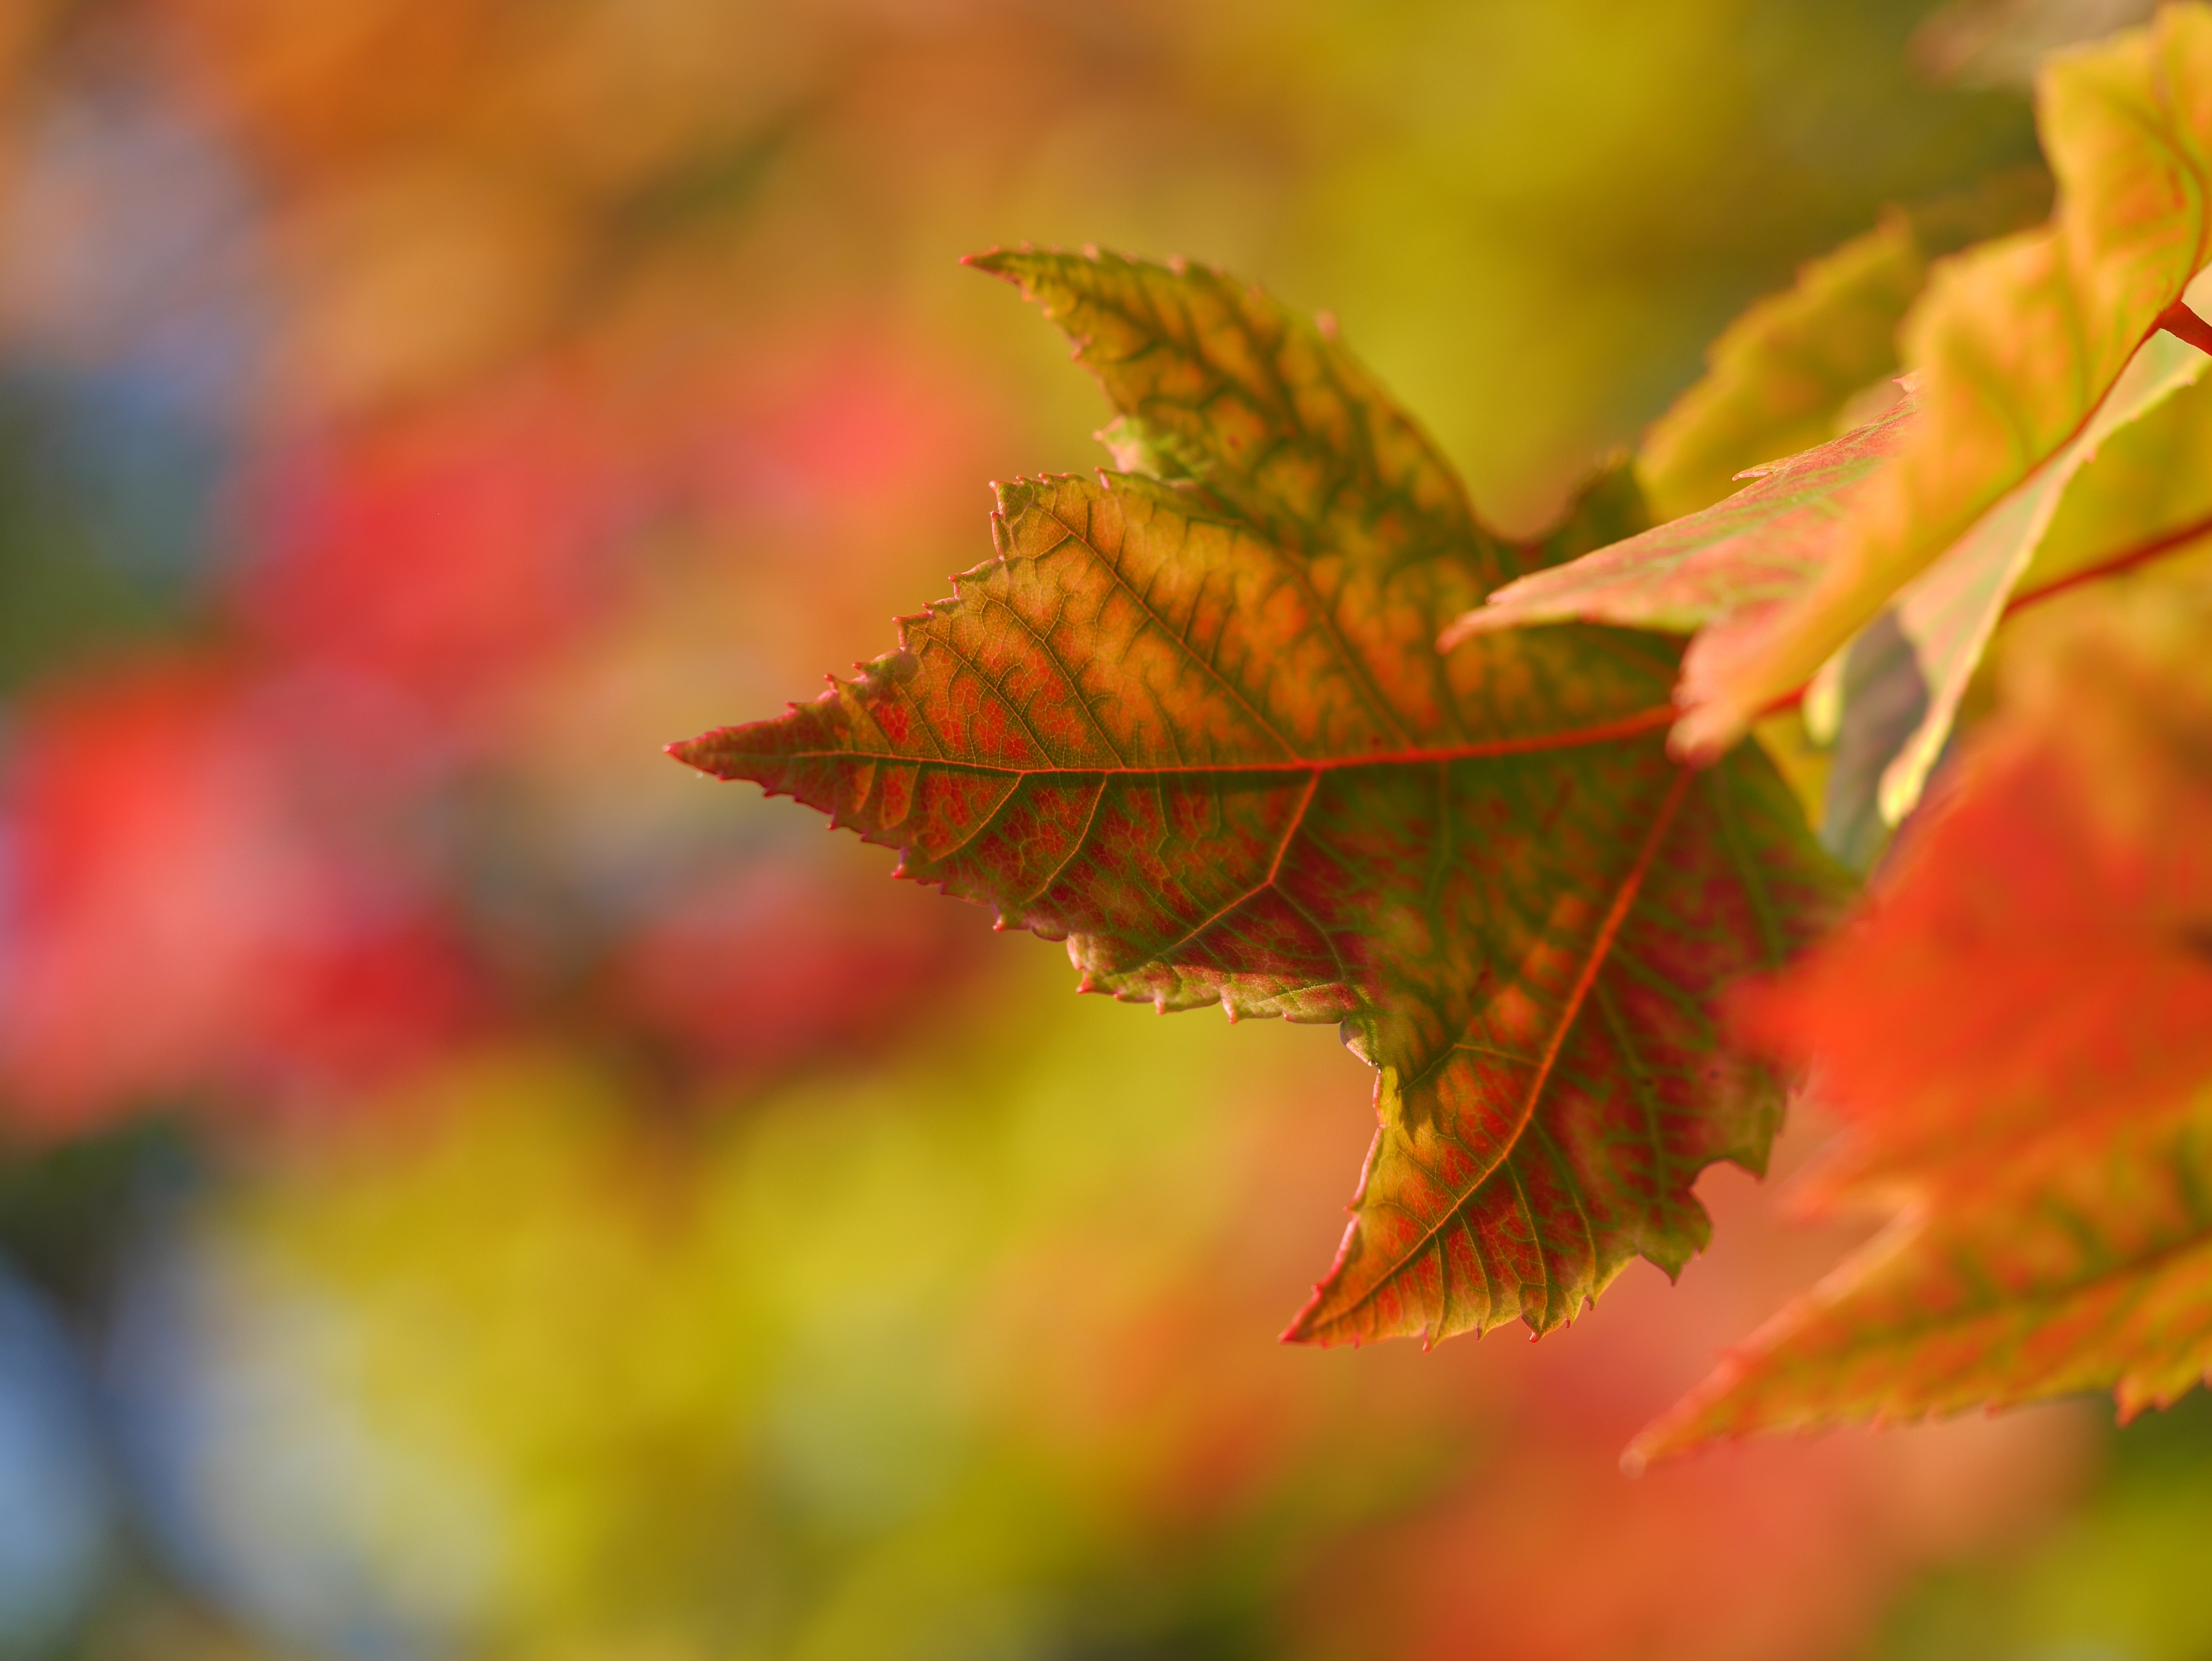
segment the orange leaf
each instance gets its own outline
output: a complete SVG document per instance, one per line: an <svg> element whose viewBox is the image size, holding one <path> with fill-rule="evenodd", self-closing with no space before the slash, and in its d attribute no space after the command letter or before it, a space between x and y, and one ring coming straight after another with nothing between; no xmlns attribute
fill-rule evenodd
<svg viewBox="0 0 2212 1661"><path fill-rule="evenodd" d="M2081 597L2024 629L2006 709L1964 760L1954 794L1911 837L1865 917L1784 978L1741 998L1742 1027L1765 1049L1812 1064L1814 1086L1847 1117L1848 1131L1814 1195L1875 1194L1901 1207L1891 1230L1771 1323L1637 1445L1648 1456L1741 1432L1869 1417L1911 1417L2115 1384L2124 1409L2170 1399L2212 1365L2212 594L2140 578L2132 593Z"/></svg>

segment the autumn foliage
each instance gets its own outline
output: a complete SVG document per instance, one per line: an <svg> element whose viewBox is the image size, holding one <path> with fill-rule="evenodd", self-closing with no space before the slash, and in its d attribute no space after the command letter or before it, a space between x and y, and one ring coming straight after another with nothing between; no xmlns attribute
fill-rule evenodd
<svg viewBox="0 0 2212 1661"><path fill-rule="evenodd" d="M2173 1661L2212 1652L2197 1559L2212 1514L2212 8L2141 0L18 0L0 6L0 1657L71 1661L890 1661L1133 1656L1486 1661L2001 1661L2072 1650Z"/></svg>
<svg viewBox="0 0 2212 1661"><path fill-rule="evenodd" d="M1091 253L999 251L972 262L1019 284L1070 337L1112 405L1111 472L1001 484L991 558L902 629L898 648L788 715L675 746L695 766L788 794L901 854L901 873L995 907L1002 922L1066 940L1085 988L1170 1008L1334 1021L1376 1074L1377 1128L1340 1257L1286 1336L1323 1342L1566 1322L1638 1253L1674 1274L1708 1237L1689 1182L1715 1159L1760 1169L1782 1106L1767 1056L1844 1116L1846 1134L1810 1193L1891 1208L1897 1220L1637 1443L1638 1459L1749 1430L1939 1414L2111 1384L2130 1411L2204 1375L2212 964L2208 951L2207 605L2186 521L2131 525L2124 543L2054 572L2045 538L2155 416L2190 406L2207 333L2194 305L2212 248L2212 9L2173 4L2148 26L2050 64L2038 107L2057 196L2047 222L1928 264L1904 222L1805 276L1799 295L1736 332L1634 466L1595 478L1547 538L1510 542L1482 526L1446 464L1334 337L1216 271ZM1899 363L1796 364L1776 344L1902 310ZM1834 854L1878 870L1856 916L1833 924L1842 873L1812 844L1823 828ZM1752 483L1707 506L1700 483L1735 444ZM1832 421L1847 430L1779 461L1765 443ZM2008 690L1970 711L1970 686L1996 656ZM2079 591L2014 625L2011 612L2060 587ZM1649 500L1693 508L1652 526Z"/></svg>

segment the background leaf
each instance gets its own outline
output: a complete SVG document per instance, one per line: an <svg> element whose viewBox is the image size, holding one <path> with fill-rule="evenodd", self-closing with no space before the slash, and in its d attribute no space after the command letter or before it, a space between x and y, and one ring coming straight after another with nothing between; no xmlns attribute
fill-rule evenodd
<svg viewBox="0 0 2212 1661"><path fill-rule="evenodd" d="M1733 491L1743 471L1810 448L1866 419L1854 409L1868 399L1886 399L1899 363L1894 336L1924 283L1929 261L1981 240L2013 232L2045 217L2051 204L2051 180L2039 167L2027 167L1998 173L1978 187L1885 213L1877 226L1802 267L1791 289L1759 301L1723 331L1707 352L1708 370L1649 430L1638 451L1636 467L1659 518L1668 520L1709 506Z"/></svg>
<svg viewBox="0 0 2212 1661"><path fill-rule="evenodd" d="M2203 1380L2212 1358L2212 1208L2203 1197L2212 1183L2212 1102L2198 1095L2180 1112L2126 1123L2089 1147L2043 1146L1998 1166L1937 1209L1905 1217L1760 1329L1703 1384L1636 1439L1630 1460L1645 1462L1723 1438L1861 1421L1893 1423L2032 1402L2101 1387L2114 1389L2123 1415L2166 1404Z"/></svg>
<svg viewBox="0 0 2212 1661"><path fill-rule="evenodd" d="M2028 569L2067 489L2106 441L2198 378L2209 360L2203 352L2161 330L2144 343L2079 433L1978 521L1969 533L1900 592L1894 608L1901 634L1911 642L1929 693L1927 710L1882 772L1877 799L1882 820L1894 827L1913 808L1947 739L1966 684L2022 575Z"/></svg>
<svg viewBox="0 0 2212 1661"><path fill-rule="evenodd" d="M2212 603L2202 581L2135 578L2123 594L2081 595L2039 621L2039 650L2021 652L2008 705L1962 761L1955 797L1910 840L1866 917L1778 983L1745 995L1744 1029L1767 1049L1813 1064L1816 1090L1845 1114L1850 1130L1813 1191L1815 1196L1868 1196L1904 1207L1892 1230L1772 1322L1638 1445L1646 1457L1725 1434L1853 1418L1909 1418L2111 1384L2125 1411L2171 1399L2212 1364L2204 1283L2212 1271L2212 1213L2203 1200L2212 1154L2212 967L2203 923L2212 911L2212 780L2201 737L2212 721Z"/></svg>
<svg viewBox="0 0 2212 1661"><path fill-rule="evenodd" d="M2045 149L2059 183L2059 204L2049 228L2003 241L1945 265L1905 325L1904 359L1916 373L1927 418L1913 444L1855 510L1850 528L1819 581L1760 632L1706 660L1684 692L1690 706L1676 739L1689 752L1732 743L1765 706L1799 688L1842 643L1996 502L2076 435L2158 319L2212 255L2212 10L2190 3L2162 8L2152 27L2055 63L2045 72L2039 114Z"/></svg>

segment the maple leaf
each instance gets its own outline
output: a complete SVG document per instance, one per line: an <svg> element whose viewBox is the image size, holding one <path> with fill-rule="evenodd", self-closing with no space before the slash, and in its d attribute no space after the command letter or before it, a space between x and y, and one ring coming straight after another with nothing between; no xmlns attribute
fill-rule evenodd
<svg viewBox="0 0 2212 1661"><path fill-rule="evenodd" d="M1674 1272L1704 1243L1709 1225L1689 1185L1717 1158L1759 1168L1778 1113L1767 1076L1724 1051L1711 1007L1718 987L1806 940L1834 891L1783 785L1755 756L1696 774L1669 761L1661 737L1677 654L1656 637L1585 628L1489 636L1444 654L1433 643L1444 622L1533 562L1587 548L1624 509L1617 474L1547 546L1514 545L1479 525L1451 469L1332 337L1215 271L1026 250L975 262L1021 283L1070 334L1120 415L1108 441L1164 475L1027 479L998 486L994 559L956 580L955 596L902 623L901 648L781 719L713 732L674 751L702 770L792 795L902 855L901 873L998 907L1003 922L1067 940L1085 988L1173 1010L1218 1002L1231 1014L1343 1021L1349 1043L1376 1068L1378 1128L1338 1262L1286 1336L1325 1342L1477 1329L1519 1317L1540 1332L1567 1320L1638 1252Z"/></svg>
<svg viewBox="0 0 2212 1661"><path fill-rule="evenodd" d="M2212 10L2198 4L2165 6L2150 27L2051 63L2039 80L2039 120L2045 150L2059 184L2058 207L2046 228L2001 240L1939 266L1902 331L1903 359L1914 372L1924 418L1909 447L1855 504L1845 531L1813 584L1724 654L1710 654L1683 691L1686 714L1674 737L1684 754L1705 753L1735 742L1758 712L1796 690L1911 580L2082 429L2137 351L2212 256Z"/></svg>
<svg viewBox="0 0 2212 1661"><path fill-rule="evenodd" d="M1653 428L1633 465L1649 497L1671 521L1564 569L1541 570L1509 585L1447 630L1447 645L1474 631L1576 618L1695 634L1677 701L1693 705L1816 583L1879 467L1904 449L1919 423L1918 403L1880 379L1896 368L1891 334L1925 280L1929 259L1981 237L2015 229L2050 205L2050 176L2030 167L1912 210L1889 210L1877 228L1803 268L1791 289L1754 304L1711 349L1709 370ZM2171 465L2151 490L2074 490L2075 473L2197 374L2202 361L2169 332L2148 340L2084 427L1825 664L1808 688L1802 717L1788 705L1765 718L1759 736L1791 777L1826 846L1852 867L1866 869L1913 804L1948 739L1966 687L2007 605L2107 558L2125 564L2144 557L2150 535L2119 535L2193 470ZM2152 453L2138 443L2135 466L2104 472L2140 487ZM1828 442L1815 442L1825 428L1889 405ZM2160 320L2196 338L2185 302ZM2062 512L2077 493L2095 500L2095 513ZM2042 544L2057 514L2056 548ZM2160 532L2178 537L2171 512Z"/></svg>
<svg viewBox="0 0 2212 1661"><path fill-rule="evenodd" d="M2212 590L2168 581L2041 618L2016 654L2006 706L1964 758L1954 794L1907 843L1867 916L1780 981L1744 996L1741 1025L1765 1048L1812 1064L1820 1094L1846 1116L1847 1135L1811 1191L1816 1202L1873 1196L1901 1208L1890 1229L1778 1317L1637 1444L1648 1457L1719 1436L1853 1418L1918 1416L2116 1384L2124 1410L2169 1400L2212 1366L2212 961L2204 931L2212 913Z"/></svg>

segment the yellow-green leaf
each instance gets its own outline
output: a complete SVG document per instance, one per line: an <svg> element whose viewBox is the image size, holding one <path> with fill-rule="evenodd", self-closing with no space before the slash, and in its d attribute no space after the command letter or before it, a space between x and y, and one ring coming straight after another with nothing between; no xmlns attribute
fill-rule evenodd
<svg viewBox="0 0 2212 1661"><path fill-rule="evenodd" d="M1708 370L1649 431L1636 459L1637 471L1658 519L1668 520L1710 506L1734 490L1746 470L1814 447L1875 413L1853 414L1864 402L1886 403L1898 365L1895 332L1923 285L1929 261L1970 244L2044 219L2051 204L2051 180L2033 166L1997 173L1975 188L1884 214L1878 226L1802 268L1791 289L1758 301L1720 336L1708 352Z"/></svg>
<svg viewBox="0 0 2212 1661"><path fill-rule="evenodd" d="M1709 371L1651 428L1638 455L1638 473L1659 518L1669 520L1708 507L1736 490L1741 472L1755 465L1813 448L1829 438L1836 411L1856 392L1884 385L1896 366L1894 332L1925 279L1927 262L1906 216L1893 211L1877 227L1802 269L1792 289L1757 302L1723 332L1708 351Z"/></svg>
<svg viewBox="0 0 2212 1661"><path fill-rule="evenodd" d="M1683 753L1706 754L1735 742L1760 710L1803 685L1820 665L1999 501L2078 434L2159 320L2212 256L2212 10L2199 4L2167 6L2150 27L2051 64L2039 82L2039 119L2046 152L2059 183L2059 204L2050 225L1999 242L1940 266L1904 327L1904 359L1913 371L1926 417L1903 454L1857 502L1832 557L1805 593L1705 664L1675 738Z"/></svg>
<svg viewBox="0 0 2212 1661"><path fill-rule="evenodd" d="M2105 443L2197 379L2212 358L2163 330L2144 343L2080 432L1974 525L1971 531L1899 593L1894 605L1899 632L1911 643L1928 694L1927 709L1881 773L1877 795L1881 818L1893 828L1913 808L1950 731L1966 684L2017 585L2032 563L2065 493Z"/></svg>

